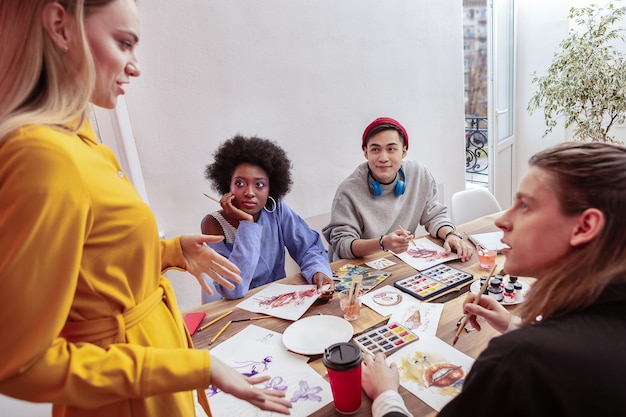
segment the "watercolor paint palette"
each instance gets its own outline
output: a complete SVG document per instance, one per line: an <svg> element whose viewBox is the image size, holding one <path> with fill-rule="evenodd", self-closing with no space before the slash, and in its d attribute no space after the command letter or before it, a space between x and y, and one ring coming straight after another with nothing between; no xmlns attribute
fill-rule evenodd
<svg viewBox="0 0 626 417"><path fill-rule="evenodd" d="M394 286L411 295L421 300L426 300L474 279L473 275L461 270L447 265L441 264L423 270L417 274L395 282Z"/></svg>
<svg viewBox="0 0 626 417"><path fill-rule="evenodd" d="M404 326L396 322L392 322L371 330L366 331L354 337L353 340L360 348L364 352L374 355L379 352L383 352L386 356L411 342L418 340L420 338Z"/></svg>

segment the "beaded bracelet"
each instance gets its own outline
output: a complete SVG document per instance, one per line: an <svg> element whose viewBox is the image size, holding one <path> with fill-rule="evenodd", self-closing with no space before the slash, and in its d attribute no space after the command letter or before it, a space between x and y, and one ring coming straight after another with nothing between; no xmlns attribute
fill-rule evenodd
<svg viewBox="0 0 626 417"><path fill-rule="evenodd" d="M388 251L388 250L384 248L383 241L384 235L381 235L379 240L379 244L381 249L382 250L386 252Z"/></svg>

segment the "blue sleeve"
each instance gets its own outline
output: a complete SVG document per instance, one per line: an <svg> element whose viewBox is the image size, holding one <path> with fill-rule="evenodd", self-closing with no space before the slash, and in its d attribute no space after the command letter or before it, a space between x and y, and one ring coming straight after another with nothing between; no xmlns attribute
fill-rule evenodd
<svg viewBox="0 0 626 417"><path fill-rule="evenodd" d="M312 284L312 278L315 273L320 272L332 279L332 273L328 259L328 253L324 246L320 236L316 231L312 230L306 222L296 213L291 208L281 201L280 208L280 222L285 245L288 250L290 255L300 267L301 273L308 282Z"/></svg>
<svg viewBox="0 0 626 417"><path fill-rule="evenodd" d="M228 299L236 299L244 297L248 291L256 269L260 257L261 247L261 239L263 227L254 222L242 221L239 225L237 230L234 244L230 252L224 242L209 245L219 253L226 257L240 269L240 275L242 282L235 285L234 290L228 290L219 284L215 283L216 290L224 297Z"/></svg>

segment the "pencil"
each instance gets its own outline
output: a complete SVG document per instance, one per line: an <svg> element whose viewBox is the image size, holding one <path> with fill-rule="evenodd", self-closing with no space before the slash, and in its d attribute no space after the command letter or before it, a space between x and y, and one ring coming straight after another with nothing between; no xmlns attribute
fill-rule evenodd
<svg viewBox="0 0 626 417"><path fill-rule="evenodd" d="M228 311L218 317L203 325L198 329L199 331L203 330L213 324L225 317L231 313L232 313L232 310Z"/></svg>
<svg viewBox="0 0 626 417"><path fill-rule="evenodd" d="M487 278L481 287L478 293L472 303L477 305L482 295L489 284L490 279L494 274L498 264L494 264ZM452 346L454 346L458 340L468 320L471 315L468 312L464 317L460 324L453 341Z"/></svg>
<svg viewBox="0 0 626 417"><path fill-rule="evenodd" d="M220 200L212 196L205 193L204 194L205 196L210 199L218 203L219 204L221 204Z"/></svg>
<svg viewBox="0 0 626 417"><path fill-rule="evenodd" d="M263 315L265 316L259 316L250 318L234 320L230 321L232 322L241 322L255 320L263 319L267 318L271 318L274 316L268 315Z"/></svg>
<svg viewBox="0 0 626 417"><path fill-rule="evenodd" d="M220 335L229 327L232 322L233 321L228 321L218 332L211 340L209 343L209 345L210 345L215 342Z"/></svg>

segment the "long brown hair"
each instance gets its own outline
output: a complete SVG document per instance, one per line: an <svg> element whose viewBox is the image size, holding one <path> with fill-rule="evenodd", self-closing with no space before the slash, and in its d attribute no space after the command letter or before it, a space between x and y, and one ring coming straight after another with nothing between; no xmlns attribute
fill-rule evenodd
<svg viewBox="0 0 626 417"><path fill-rule="evenodd" d="M613 144L590 142L566 142L542 151L530 158L529 165L546 171L550 177L549 184L558 200L561 211L566 215L577 215L589 208L596 208L604 214L605 222L598 236L586 244L575 248L555 265L551 266L533 286L529 295L518 311L525 324L535 321L538 316L543 320L587 307L594 302L609 283L616 281L626 281L626 222L624 216L626 212L626 148Z"/></svg>

